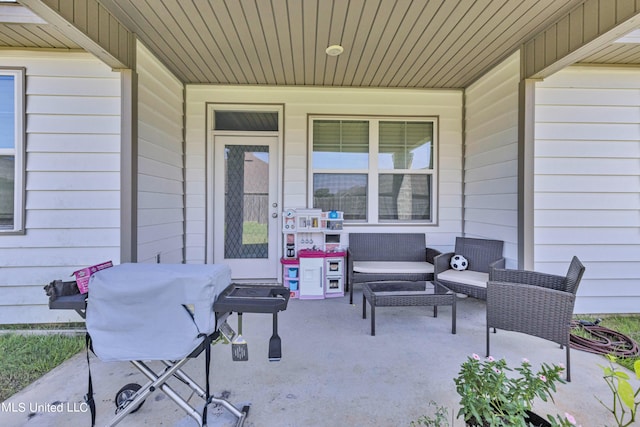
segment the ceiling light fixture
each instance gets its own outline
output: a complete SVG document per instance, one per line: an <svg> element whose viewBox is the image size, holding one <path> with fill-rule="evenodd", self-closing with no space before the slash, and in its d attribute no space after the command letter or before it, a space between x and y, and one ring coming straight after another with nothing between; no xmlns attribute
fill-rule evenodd
<svg viewBox="0 0 640 427"><path fill-rule="evenodd" d="M342 46L338 45L330 45L325 51L327 55L332 56L337 56L343 53L344 49Z"/></svg>

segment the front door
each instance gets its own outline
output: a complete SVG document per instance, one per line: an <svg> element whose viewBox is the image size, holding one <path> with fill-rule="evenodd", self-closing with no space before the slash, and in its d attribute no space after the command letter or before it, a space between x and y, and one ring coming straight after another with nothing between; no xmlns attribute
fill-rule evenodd
<svg viewBox="0 0 640 427"><path fill-rule="evenodd" d="M213 234L214 262L227 264L231 267L233 280L255 279L276 280L278 267L278 214L279 210L277 188L277 154L278 140L277 136L225 136L219 135L214 137L214 221Z"/></svg>

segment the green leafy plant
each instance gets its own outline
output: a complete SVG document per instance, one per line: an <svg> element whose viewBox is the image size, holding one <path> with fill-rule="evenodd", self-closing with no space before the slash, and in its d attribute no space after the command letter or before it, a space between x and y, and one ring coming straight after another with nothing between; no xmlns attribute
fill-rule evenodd
<svg viewBox="0 0 640 427"><path fill-rule="evenodd" d="M443 406L439 406L436 402L430 401L428 406L432 406L436 409L433 410L433 417L429 415L424 415L419 418L416 421L412 421L410 425L412 427L424 426L429 427L449 427L450 425L448 419L448 412L447 408Z"/></svg>
<svg viewBox="0 0 640 427"><path fill-rule="evenodd" d="M529 425L527 418L535 398L539 398L544 401L553 400L552 393L556 391L556 383L565 383L560 374L564 371L563 365L553 365L543 364L538 372L534 372L530 362L524 358L520 366L515 368L508 367L505 359L497 360L491 357L483 360L476 354L472 354L461 366L458 377L454 378L456 389L461 398L460 402L461 408L457 415L458 418L462 417L468 425L497 427L508 426L515 427L520 426L525 427ZM553 425L575 425L575 419L566 417L549 418Z"/></svg>
<svg viewBox="0 0 640 427"><path fill-rule="evenodd" d="M625 372L617 368L614 364L617 359L613 356L610 355L606 356L609 361L609 366L598 365L603 369L604 378L612 393L612 407L608 406L598 398L601 404L613 414L616 422L619 427L626 427L632 425L635 421L638 408L640 405L640 387L634 391L630 381L630 376ZM635 372L636 378L640 380L640 360L636 360L633 367ZM630 420L626 419L629 414Z"/></svg>

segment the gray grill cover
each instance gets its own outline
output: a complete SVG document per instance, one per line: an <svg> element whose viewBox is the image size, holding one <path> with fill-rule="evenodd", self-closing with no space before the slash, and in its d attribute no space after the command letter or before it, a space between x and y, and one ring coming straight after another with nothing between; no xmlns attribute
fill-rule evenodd
<svg viewBox="0 0 640 427"><path fill-rule="evenodd" d="M92 338L94 352L102 361L137 360L176 360L187 357L203 340L197 336L201 333L210 334L216 330L215 314L212 308L216 298L231 282L230 268L225 265L150 264L122 264L95 273L90 279L86 321L87 329Z"/></svg>

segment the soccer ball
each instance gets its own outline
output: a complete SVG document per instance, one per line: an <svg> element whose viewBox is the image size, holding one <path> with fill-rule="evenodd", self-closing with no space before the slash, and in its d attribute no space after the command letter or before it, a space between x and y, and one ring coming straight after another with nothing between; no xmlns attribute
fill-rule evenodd
<svg viewBox="0 0 640 427"><path fill-rule="evenodd" d="M450 264L453 269L458 271L462 271L468 268L468 261L461 255L454 255L451 259Z"/></svg>

